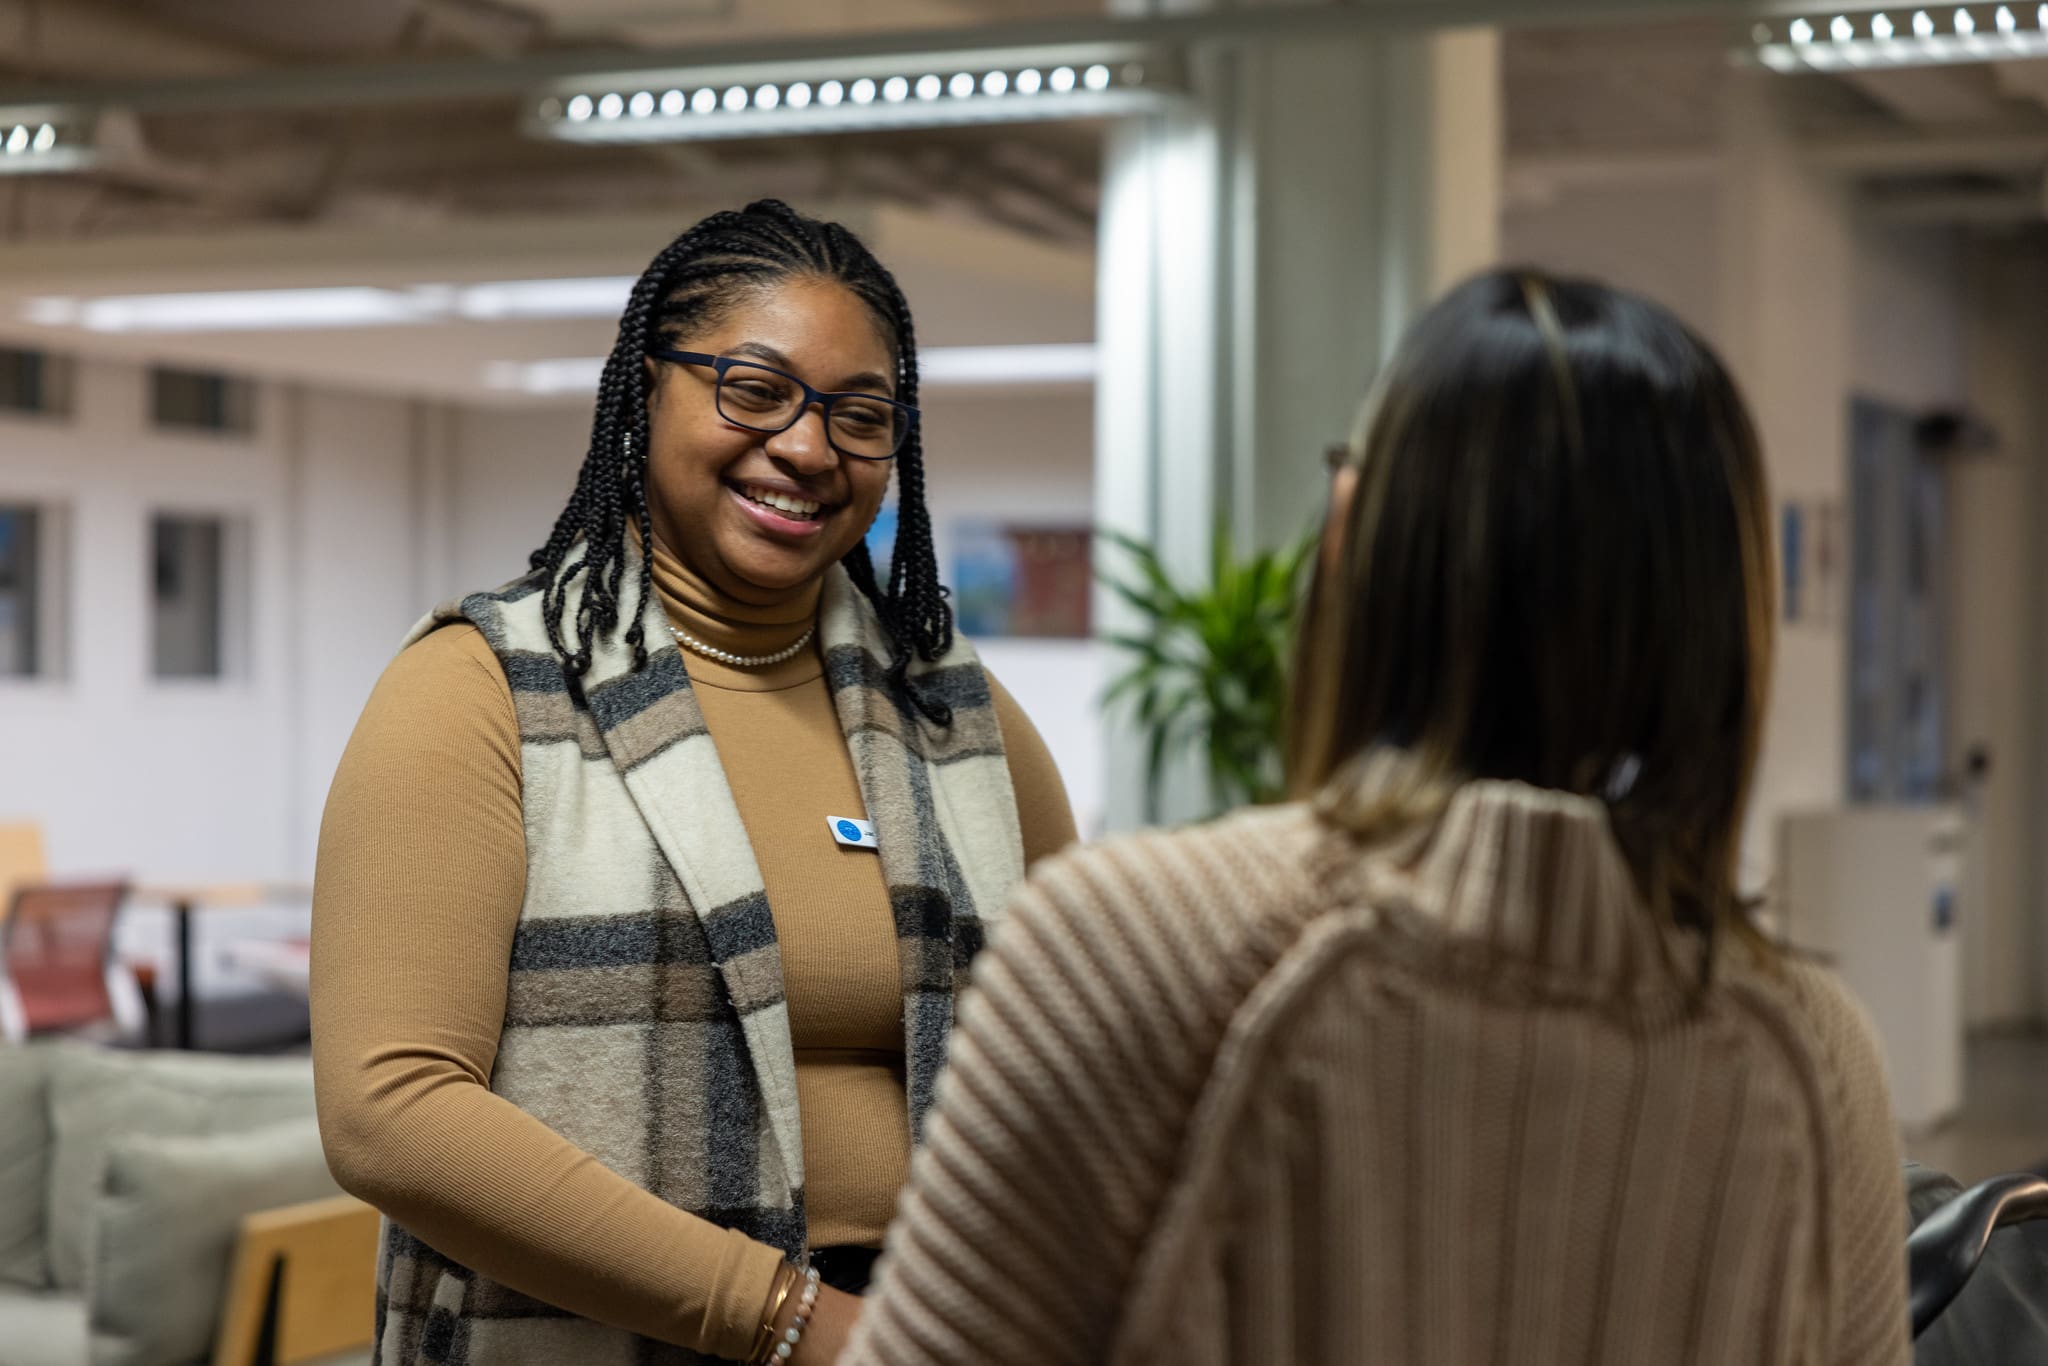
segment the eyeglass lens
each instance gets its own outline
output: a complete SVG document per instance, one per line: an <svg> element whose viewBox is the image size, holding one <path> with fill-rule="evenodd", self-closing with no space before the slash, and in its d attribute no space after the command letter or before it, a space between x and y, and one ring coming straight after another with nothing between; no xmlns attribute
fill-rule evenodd
<svg viewBox="0 0 2048 1366"><path fill-rule="evenodd" d="M804 389L788 377L773 370L737 362L727 367L716 389L720 416L737 425L772 432L784 430L798 419L808 399ZM827 433L832 445L845 453L873 460L891 457L899 450L909 422L898 405L856 394L830 395L827 413Z"/></svg>

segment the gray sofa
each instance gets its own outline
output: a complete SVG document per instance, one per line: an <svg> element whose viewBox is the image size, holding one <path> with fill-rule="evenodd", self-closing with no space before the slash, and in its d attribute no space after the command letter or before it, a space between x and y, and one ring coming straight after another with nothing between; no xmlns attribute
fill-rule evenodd
<svg viewBox="0 0 2048 1366"><path fill-rule="evenodd" d="M326 1169L315 1124L310 1066L304 1059L263 1059L103 1050L68 1043L0 1047L0 1366L183 1366L216 1359L217 1337L225 1341L224 1305L251 1297L247 1286L230 1295L230 1280L257 1281L266 1269L237 1266L245 1216L315 1201L345 1205ZM223 1360L245 1355L240 1347L220 1352Z"/></svg>

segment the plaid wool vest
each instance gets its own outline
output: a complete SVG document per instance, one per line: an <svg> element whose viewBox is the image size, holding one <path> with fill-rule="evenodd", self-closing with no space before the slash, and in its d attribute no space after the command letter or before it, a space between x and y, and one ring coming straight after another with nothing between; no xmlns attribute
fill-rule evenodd
<svg viewBox="0 0 2048 1366"><path fill-rule="evenodd" d="M542 574L440 608L415 627L407 643L451 622L472 622L488 640L510 683L521 740L527 886L510 964L506 1012L491 1088L617 1172L671 1204L803 1258L807 1250L803 1162L794 1059L776 930L752 848L658 599L644 607L648 663L635 673L622 625L594 643L591 668L575 689L547 639ZM872 606L837 565L825 580L818 627L828 685L878 843L899 941L911 1133L919 1135L945 1055L956 989L1024 869L1015 798L987 680L966 641L912 674L953 708L952 725L937 728L887 686L888 644ZM387 1221L379 1263L377 1366L686 1366L711 1359L568 1314L474 1274ZM564 622L574 622L578 595L572 588Z"/></svg>

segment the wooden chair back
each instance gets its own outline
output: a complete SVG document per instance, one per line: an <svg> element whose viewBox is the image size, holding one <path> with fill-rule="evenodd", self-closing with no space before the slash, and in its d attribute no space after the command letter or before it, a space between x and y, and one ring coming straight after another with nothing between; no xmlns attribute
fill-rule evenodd
<svg viewBox="0 0 2048 1366"><path fill-rule="evenodd" d="M40 826L27 822L0 823L0 919L5 917L15 889L24 884L41 882L47 879L47 868Z"/></svg>
<svg viewBox="0 0 2048 1366"><path fill-rule="evenodd" d="M213 1366L295 1366L372 1346L375 1317L375 1273L380 1224L378 1211L351 1196L336 1197L249 1215L242 1221L216 1337Z"/></svg>

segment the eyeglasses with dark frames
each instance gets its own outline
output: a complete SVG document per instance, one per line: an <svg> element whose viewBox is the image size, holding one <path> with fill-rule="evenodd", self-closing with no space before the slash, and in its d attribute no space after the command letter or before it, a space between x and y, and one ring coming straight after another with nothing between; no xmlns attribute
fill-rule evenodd
<svg viewBox="0 0 2048 1366"><path fill-rule="evenodd" d="M886 461L897 456L921 417L918 408L881 395L856 392L822 392L788 372L750 360L689 351L657 349L647 353L656 359L713 369L716 410L728 424L771 435L786 431L814 406L820 409L827 442L841 455L857 460Z"/></svg>

